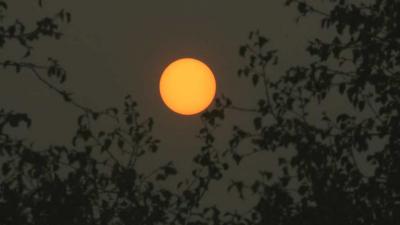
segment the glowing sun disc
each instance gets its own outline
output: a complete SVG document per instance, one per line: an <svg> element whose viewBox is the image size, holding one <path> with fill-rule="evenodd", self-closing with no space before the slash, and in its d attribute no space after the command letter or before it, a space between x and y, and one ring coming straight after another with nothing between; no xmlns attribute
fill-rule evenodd
<svg viewBox="0 0 400 225"><path fill-rule="evenodd" d="M216 89L216 81L213 73L207 65L197 59L189 58L182 58L171 63L162 73L159 85L160 94L163 101L169 109L179 114L186 115L191 115L196 114L206 109L211 103L215 95Z"/></svg>

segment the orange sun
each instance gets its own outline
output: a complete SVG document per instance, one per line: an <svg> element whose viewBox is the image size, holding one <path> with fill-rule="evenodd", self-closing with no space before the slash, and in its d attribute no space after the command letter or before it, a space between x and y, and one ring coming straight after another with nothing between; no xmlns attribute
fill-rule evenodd
<svg viewBox="0 0 400 225"><path fill-rule="evenodd" d="M210 68L202 62L198 60L190 58L184 58L172 62L162 73L159 86L161 97L165 104L173 111L179 114L186 115L191 115L199 113L208 107L214 98L216 90L216 83L215 78Z"/></svg>

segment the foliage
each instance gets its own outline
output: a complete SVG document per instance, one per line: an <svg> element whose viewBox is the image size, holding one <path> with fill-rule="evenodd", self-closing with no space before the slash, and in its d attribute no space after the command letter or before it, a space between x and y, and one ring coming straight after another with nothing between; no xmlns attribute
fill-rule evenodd
<svg viewBox="0 0 400 225"><path fill-rule="evenodd" d="M282 74L271 74L270 69L279 64L279 50L269 48L270 40L256 31L249 34L249 43L240 47L239 53L246 61L246 65L238 71L238 76L248 78L255 88L262 88L263 92L254 108L242 108L225 96L216 100L216 107L202 115L204 126L197 135L204 143L193 160L194 168L189 179L178 182L176 190L164 188L162 184L178 172L170 161L150 172L140 171L136 166L145 155L157 153L160 140L152 136L153 118L141 118L133 98L126 96L122 109L112 107L102 110L95 110L77 102L61 87L68 75L56 59L50 58L45 66L29 62L36 40L46 38L62 39L61 24L71 22L71 15L63 9L51 17L40 18L33 29L18 20L13 24L0 24L0 48L13 41L27 49L22 61L7 60L0 63L8 72L25 70L70 105L81 110L83 114L77 119L78 128L69 146L50 145L41 149L9 135L7 129L25 124L28 128L32 122L27 114L0 109L0 224L183 224L188 225L211 224L233 225L262 224L400 224L400 198L399 109L399 72L400 59L399 38L400 5L399 1L377 0L358 4L340 0L329 1L331 8L325 12L305 1L289 0L286 4L297 6L301 18L314 14L320 19L322 29L335 34L330 40L313 39L306 49L313 61L308 65L291 66ZM219 183L228 169L236 164L240 166L250 156L262 152L276 152L280 171L262 171L252 184L237 180L227 187L229 191L237 191L241 198L247 198L249 192L259 196L256 205L245 213L233 212L201 203L212 182ZM232 137L223 153L215 145L217 138L215 131L223 121L227 110L240 111L248 117L254 129L248 130L234 125ZM332 112L326 110L332 97L347 103L347 107ZM0 0L0 6L5 10L12 4ZM244 141L252 144L252 149L242 148ZM105 127L101 125L105 119L113 125ZM293 154L278 154L290 150Z"/></svg>
<svg viewBox="0 0 400 225"><path fill-rule="evenodd" d="M269 39L261 35L258 31L249 33L249 43L240 47L239 54L248 62L237 74L249 78L254 86L260 87L265 91L254 108L243 109L235 105L230 99L223 97L217 101L217 108L212 111L222 114L227 110L239 110L247 113L254 126L254 130L244 130L235 126L228 151L239 165L249 155L264 151L270 152L293 151L293 155L277 158L281 172L273 174L264 171L263 177L250 184L239 182L233 184L242 196L245 187L261 197L251 213L255 219L247 224L400 224L400 156L399 152L400 92L400 55L399 40L400 2L380 0L358 3L350 1L336 0L330 1L330 9L327 13L318 9L309 2L297 0L288 0L286 4L297 6L301 18L312 14L320 19L322 30L335 33L328 41L316 38L308 43L307 51L312 61L309 65L290 66L282 75L271 74L270 70L279 62L278 51L269 47ZM347 107L326 111L332 99L346 103ZM239 144L247 141L252 144L254 151L244 153ZM216 123L216 117L209 114L204 114L211 124Z"/></svg>
<svg viewBox="0 0 400 225"><path fill-rule="evenodd" d="M180 182L178 190L174 192L162 187L161 183L178 173L171 162L167 162L151 172L139 171L136 166L143 156L158 152L159 140L152 136L153 118L142 119L137 109L137 103L129 96L125 97L123 109L113 107L102 110L95 110L76 102L62 86L67 77L67 73L57 60L50 57L47 64L41 65L29 62L35 41L45 38L53 38L58 39L62 38L61 25L71 21L71 14L64 9L52 16L39 19L32 29L19 20L10 25L0 24L0 48L14 41L27 50L21 61L6 60L0 63L5 71L10 72L10 68L19 73L23 70L34 77L50 90L61 97L65 102L81 110L83 114L77 119L78 128L69 146L60 146L49 143L48 147L38 149L34 144L30 144L11 136L8 132L9 128L18 127L25 123L29 129L32 122L26 113L18 113L4 109L0 109L0 161L1 165L0 188L0 224L163 224L168 221L172 224L184 224L192 208L198 207L198 203L208 188L209 180L216 179L214 164L209 161L210 151L205 148L195 160L204 167L193 169L194 178ZM0 6L6 11L11 4L0 0ZM113 124L105 127L101 125L105 120ZM213 176L208 176L207 169L212 170ZM38 4L41 8L43 3L39 1Z"/></svg>

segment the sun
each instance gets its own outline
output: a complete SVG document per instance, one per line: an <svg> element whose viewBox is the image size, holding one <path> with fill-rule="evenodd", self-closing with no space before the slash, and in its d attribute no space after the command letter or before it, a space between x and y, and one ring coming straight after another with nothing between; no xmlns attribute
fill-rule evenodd
<svg viewBox="0 0 400 225"><path fill-rule="evenodd" d="M214 98L216 91L216 81L213 73L209 67L204 63L196 59L190 58L183 58L175 61L168 65L166 69L163 72L159 84L159 88L162 100L168 108L177 113L183 115L193 115L199 113L207 108Z"/></svg>

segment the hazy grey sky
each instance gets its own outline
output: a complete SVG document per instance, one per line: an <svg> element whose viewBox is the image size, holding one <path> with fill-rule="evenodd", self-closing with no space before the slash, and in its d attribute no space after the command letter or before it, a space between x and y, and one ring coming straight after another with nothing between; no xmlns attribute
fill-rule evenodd
<svg viewBox="0 0 400 225"><path fill-rule="evenodd" d="M195 136L201 125L199 116L180 116L170 111L163 105L158 92L158 83L160 75L165 66L174 60L183 57L191 57L199 59L208 64L214 72L217 80L217 94L225 93L241 105L249 105L256 101L257 91L246 81L237 77L236 72L244 62L238 55L239 46L245 43L249 32L257 28L273 41L271 47L281 49L281 66L304 62L304 46L309 37L314 37L320 26L309 20L295 25L296 9L284 7L284 0L253 0L249 1L231 0L218 1L212 0L190 1L186 0L150 1L116 1L96 0L74 1L59 0L45 1L44 9L40 9L33 4L28 8L25 0L14 0L10 6L10 16L19 15L28 22L41 16L65 8L72 13L72 23L63 28L65 35L61 41L43 41L37 44L34 59L39 62L45 62L48 56L56 58L68 71L67 90L74 93L74 98L84 104L97 109L122 104L124 95L131 94L138 102L141 113L146 116L152 116L155 120L155 135L162 140L160 157L174 160L179 168L186 168L186 164L199 148L199 143ZM57 143L68 143L76 127L76 117L80 112L75 108L66 104L57 96L27 74L16 76L10 74L0 79L0 97L1 105L13 110L28 112L33 119L33 128L25 135L40 144ZM232 113L218 136L223 140L230 136L228 131L233 121L240 123L247 118ZM20 57L20 52L10 48L6 57ZM243 177L251 170L237 170Z"/></svg>

